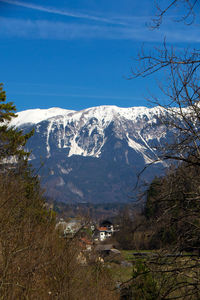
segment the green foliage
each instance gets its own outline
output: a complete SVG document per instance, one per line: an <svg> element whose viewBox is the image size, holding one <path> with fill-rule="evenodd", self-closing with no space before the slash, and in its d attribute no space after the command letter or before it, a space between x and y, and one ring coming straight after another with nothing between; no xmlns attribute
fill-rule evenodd
<svg viewBox="0 0 200 300"><path fill-rule="evenodd" d="M15 105L11 102L6 103L6 93L7 92L3 91L3 85L4 84L0 83L0 123L4 123L6 121L11 121L12 117L16 117L15 113L16 109Z"/></svg>
<svg viewBox="0 0 200 300"><path fill-rule="evenodd" d="M159 204L157 200L158 196L159 198L161 187L161 179L156 177L152 182L149 187L147 191L147 195L145 207L144 214L147 219L155 218L158 212L159 208Z"/></svg>
<svg viewBox="0 0 200 300"><path fill-rule="evenodd" d="M133 274L132 277L131 284L126 287L126 288L122 289L122 295L121 299L126 300L132 299L137 300L154 300L158 299L159 291L157 282L153 276L153 275L143 261L139 260L138 260L134 266Z"/></svg>
<svg viewBox="0 0 200 300"><path fill-rule="evenodd" d="M152 230L151 239L149 245L150 249L157 248L164 248L168 247L173 248L175 247L181 251L185 249L186 250L198 249L200 243L199 239L200 233L200 219L199 184L200 168L196 165L190 165L186 163L182 163L176 168L169 170L167 174L162 178L154 180L147 191L147 199L144 211L145 216L147 221L146 224Z"/></svg>
<svg viewBox="0 0 200 300"><path fill-rule="evenodd" d="M33 132L33 131L27 134L23 135L23 132L13 128L9 126L10 121L17 116L15 113L16 112L16 108L13 102L7 102L6 104L6 94L4 90L3 89L3 85L4 84L0 83L0 160L7 159L7 163L11 158L15 158L16 161L23 158L27 158L29 154L28 152L24 150L24 147L28 139L32 136Z"/></svg>

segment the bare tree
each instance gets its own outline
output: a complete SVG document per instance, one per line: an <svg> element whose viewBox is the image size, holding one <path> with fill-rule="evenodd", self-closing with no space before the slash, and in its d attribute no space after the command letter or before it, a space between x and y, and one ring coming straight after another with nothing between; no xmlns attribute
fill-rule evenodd
<svg viewBox="0 0 200 300"><path fill-rule="evenodd" d="M160 84L160 88L166 97L167 103L163 104L158 97L153 97L152 102L161 107L161 122L174 134L170 141L158 148L160 160L169 160L176 163L166 176L160 179L157 195L152 198L151 206L155 209L154 215L147 224L152 229L150 239L154 238L154 246L160 249L154 256L149 256L139 266L135 264L135 274L132 279L130 293L133 298L136 292L141 293L146 290L147 294L140 294L142 299L200 299L200 276L199 272L200 264L199 258L200 248L200 191L199 187L200 157L200 73L200 49L193 49L177 50L172 46L168 46L165 38L162 48L154 48L148 53L142 48L139 53L129 79L140 77L146 77L165 69L167 75L166 84ZM164 2L166 6L162 8L157 4L157 15L152 19L151 29L158 29L162 24L163 20L171 9L181 7L182 16L177 18L174 22L184 22L186 26L193 26L197 16L198 0L176 0ZM191 253L180 253L185 250Z"/></svg>

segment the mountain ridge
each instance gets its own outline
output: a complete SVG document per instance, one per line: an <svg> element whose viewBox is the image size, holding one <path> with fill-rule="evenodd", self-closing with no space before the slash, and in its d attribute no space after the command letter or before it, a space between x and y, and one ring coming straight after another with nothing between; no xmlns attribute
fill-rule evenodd
<svg viewBox="0 0 200 300"><path fill-rule="evenodd" d="M137 179L137 174L147 165L158 159L158 153L156 147L168 139L168 132L161 121L161 117L165 110L160 107L149 108L143 107L120 108L116 106L100 106L86 109L79 111L74 111L57 108L43 109L36 109L19 112L17 117L11 122L11 126L15 126L27 132L31 129L35 127L35 134L28 142L27 146L28 150L33 150L30 159L32 164L37 170L40 166L42 158L44 165L39 175L41 176L43 185L46 189L46 193L58 201L70 202L105 202L128 201L128 195L133 187ZM147 182L151 181L155 175L159 175L163 166L163 161L150 167L146 173L144 180Z"/></svg>
<svg viewBox="0 0 200 300"><path fill-rule="evenodd" d="M17 113L18 117L12 120L11 125L14 126L20 126L23 124L27 123L31 123L36 124L49 118L61 115L69 115L85 113L91 111L93 112L101 110L105 112L107 110L111 112L111 110L119 113L122 112L126 113L135 112L136 117L140 115L140 113L148 112L150 113L154 113L163 111L162 107L156 106L157 107L148 108L143 106L133 107L123 108L125 107L120 107L113 105L100 105L102 106L97 106L80 110L74 111L76 110L70 110L57 107L47 108L49 109L39 109L41 108L32 109L21 111Z"/></svg>

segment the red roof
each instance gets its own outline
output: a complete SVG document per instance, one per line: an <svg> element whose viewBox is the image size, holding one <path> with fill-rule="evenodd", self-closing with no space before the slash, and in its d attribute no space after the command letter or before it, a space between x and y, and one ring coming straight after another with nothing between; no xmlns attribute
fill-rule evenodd
<svg viewBox="0 0 200 300"><path fill-rule="evenodd" d="M105 227L99 227L98 230L101 231L107 231L107 228Z"/></svg>

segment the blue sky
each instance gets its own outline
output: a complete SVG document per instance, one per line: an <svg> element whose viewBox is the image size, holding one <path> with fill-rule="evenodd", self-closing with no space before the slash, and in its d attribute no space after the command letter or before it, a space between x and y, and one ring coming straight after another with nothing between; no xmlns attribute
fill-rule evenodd
<svg viewBox="0 0 200 300"><path fill-rule="evenodd" d="M178 11L172 11L170 16L159 30L150 31L148 25L155 13L154 1L148 0L139 1L125 0L48 0L32 0L28 1L0 0L0 42L1 64L0 82L4 82L9 102L13 100L19 111L32 108L40 108L59 107L78 110L93 106L104 105L117 105L121 107L148 105L146 99L151 94L162 96L155 82L164 74L158 74L150 78L127 80L131 68L136 66L134 60L142 44L146 50L161 45L163 38L167 36L167 41L181 48L188 46L199 47L200 39L198 30L199 24L192 26L185 26L181 23L175 23L171 20L177 16Z"/></svg>

